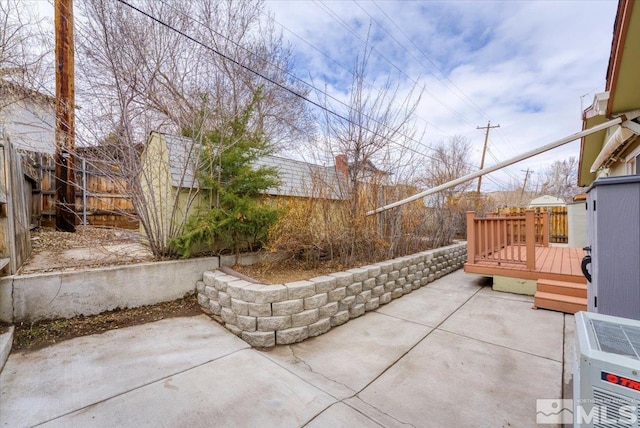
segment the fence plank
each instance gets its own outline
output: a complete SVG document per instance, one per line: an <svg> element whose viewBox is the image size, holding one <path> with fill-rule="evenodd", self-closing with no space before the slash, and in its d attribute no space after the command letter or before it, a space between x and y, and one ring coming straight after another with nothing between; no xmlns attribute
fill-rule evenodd
<svg viewBox="0 0 640 428"><path fill-rule="evenodd" d="M9 274L15 274L19 268L29 256L31 252L30 227L31 221L30 214L30 194L31 186L25 177L22 164L22 157L15 149L7 136L3 135L0 142L2 157L0 164L2 171L0 180L6 193L6 215L0 223L1 233L3 239L2 246L2 256L10 258L9 265Z"/></svg>
<svg viewBox="0 0 640 428"><path fill-rule="evenodd" d="M76 181L77 185L75 193L76 197L75 204L76 214L81 220L86 210L87 223L91 225L107 226L134 229L139 228L139 222L131 199L127 194L130 185L123 179L103 174L94 168L88 167L85 172L86 176L86 186L83 180L82 161L76 163ZM37 224L45 226L53 226L55 222L55 161L52 156L40 154L40 158L30 154L31 159L38 159L37 165L40 177L38 196L34 195L40 201L33 211L38 214ZM86 204L84 204L83 194L86 190Z"/></svg>
<svg viewBox="0 0 640 428"><path fill-rule="evenodd" d="M532 208L536 211L537 215L541 215L543 211L547 211L549 216L548 223L548 237L546 241L538 242L544 245L551 243L568 243L568 218L566 206L555 206L553 207L538 207ZM524 215L527 208L515 207L510 207L508 208L501 208L496 211L495 215L500 216L513 216ZM543 222L539 223L544 226ZM543 236L541 233L539 236Z"/></svg>

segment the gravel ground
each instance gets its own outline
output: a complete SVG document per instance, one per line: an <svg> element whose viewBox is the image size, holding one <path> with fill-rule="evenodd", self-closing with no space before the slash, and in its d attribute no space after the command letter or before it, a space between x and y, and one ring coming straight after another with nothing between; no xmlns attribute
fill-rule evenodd
<svg viewBox="0 0 640 428"><path fill-rule="evenodd" d="M87 226L78 226L76 233L60 232L52 228L38 228L31 232L32 254L19 270L18 274L27 274L47 272L76 270L85 268L121 265L151 261L155 260L153 255L146 242L145 238L136 231L132 230L112 228Z"/></svg>
<svg viewBox="0 0 640 428"><path fill-rule="evenodd" d="M78 226L75 233L63 232L58 231L53 228L43 227L32 230L31 235L32 249L35 254L46 250L63 250L75 248L79 248L127 242L142 242L143 238L139 233L133 230L88 226Z"/></svg>

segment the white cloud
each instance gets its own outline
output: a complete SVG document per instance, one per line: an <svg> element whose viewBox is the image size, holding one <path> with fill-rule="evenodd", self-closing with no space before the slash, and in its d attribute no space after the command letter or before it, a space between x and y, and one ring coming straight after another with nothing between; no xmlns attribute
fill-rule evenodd
<svg viewBox="0 0 640 428"><path fill-rule="evenodd" d="M479 162L484 133L475 126L485 126L488 118L502 126L490 134L491 154L501 161L581 130L580 111L581 96L586 107L595 93L604 87L617 1L571 2L567 1L479 2L380 2L267 1L267 6L274 14L276 21L309 43L304 43L287 31L282 33L293 44L298 60L297 75L312 76L317 87L323 88L326 81L333 92L345 94L349 86L349 73L341 67L352 68L357 56L362 55L363 41L370 30L370 43L373 48L371 80L382 81L388 76L398 80L406 92L417 80L427 88L419 109L419 117L428 123L423 143L432 144L454 134L466 135L477 149L475 162ZM510 173L494 173L497 182L508 182L515 176L523 177L527 168L539 171L555 160L578 155L579 143L572 144L510 167ZM495 163L488 155L486 165ZM446 79L436 68L446 73Z"/></svg>

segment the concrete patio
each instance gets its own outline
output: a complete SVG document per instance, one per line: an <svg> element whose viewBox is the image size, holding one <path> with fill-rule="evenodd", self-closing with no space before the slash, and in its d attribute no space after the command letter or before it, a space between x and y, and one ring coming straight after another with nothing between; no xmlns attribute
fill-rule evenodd
<svg viewBox="0 0 640 428"><path fill-rule="evenodd" d="M0 376L0 426L22 427L38 425L67 427L144 426L263 426L285 427L474 426L536 426L536 398L562 399L563 386L570 378L574 317L555 312L531 309L533 298L492 291L473 276L460 270L314 339L264 351L255 350L204 315L190 318L177 318L70 340L35 352L11 354Z"/></svg>

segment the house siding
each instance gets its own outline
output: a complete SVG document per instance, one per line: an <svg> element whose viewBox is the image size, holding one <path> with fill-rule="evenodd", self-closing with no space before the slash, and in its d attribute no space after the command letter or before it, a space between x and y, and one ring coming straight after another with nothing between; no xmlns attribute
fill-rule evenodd
<svg viewBox="0 0 640 428"><path fill-rule="evenodd" d="M55 105L52 98L16 94L11 91L1 90L3 97L2 105L5 105L0 112L0 124L11 138L12 143L15 148L42 153L54 154L55 150Z"/></svg>
<svg viewBox="0 0 640 428"><path fill-rule="evenodd" d="M156 133L152 133L146 146L142 156L142 170L140 178L141 184L146 200L146 214L150 219L148 226L152 228L152 234L157 235L159 231L156 228L160 225L165 231L169 231L169 215L171 202L175 197L175 191L171 185L169 166L169 160L168 151L160 134Z"/></svg>

